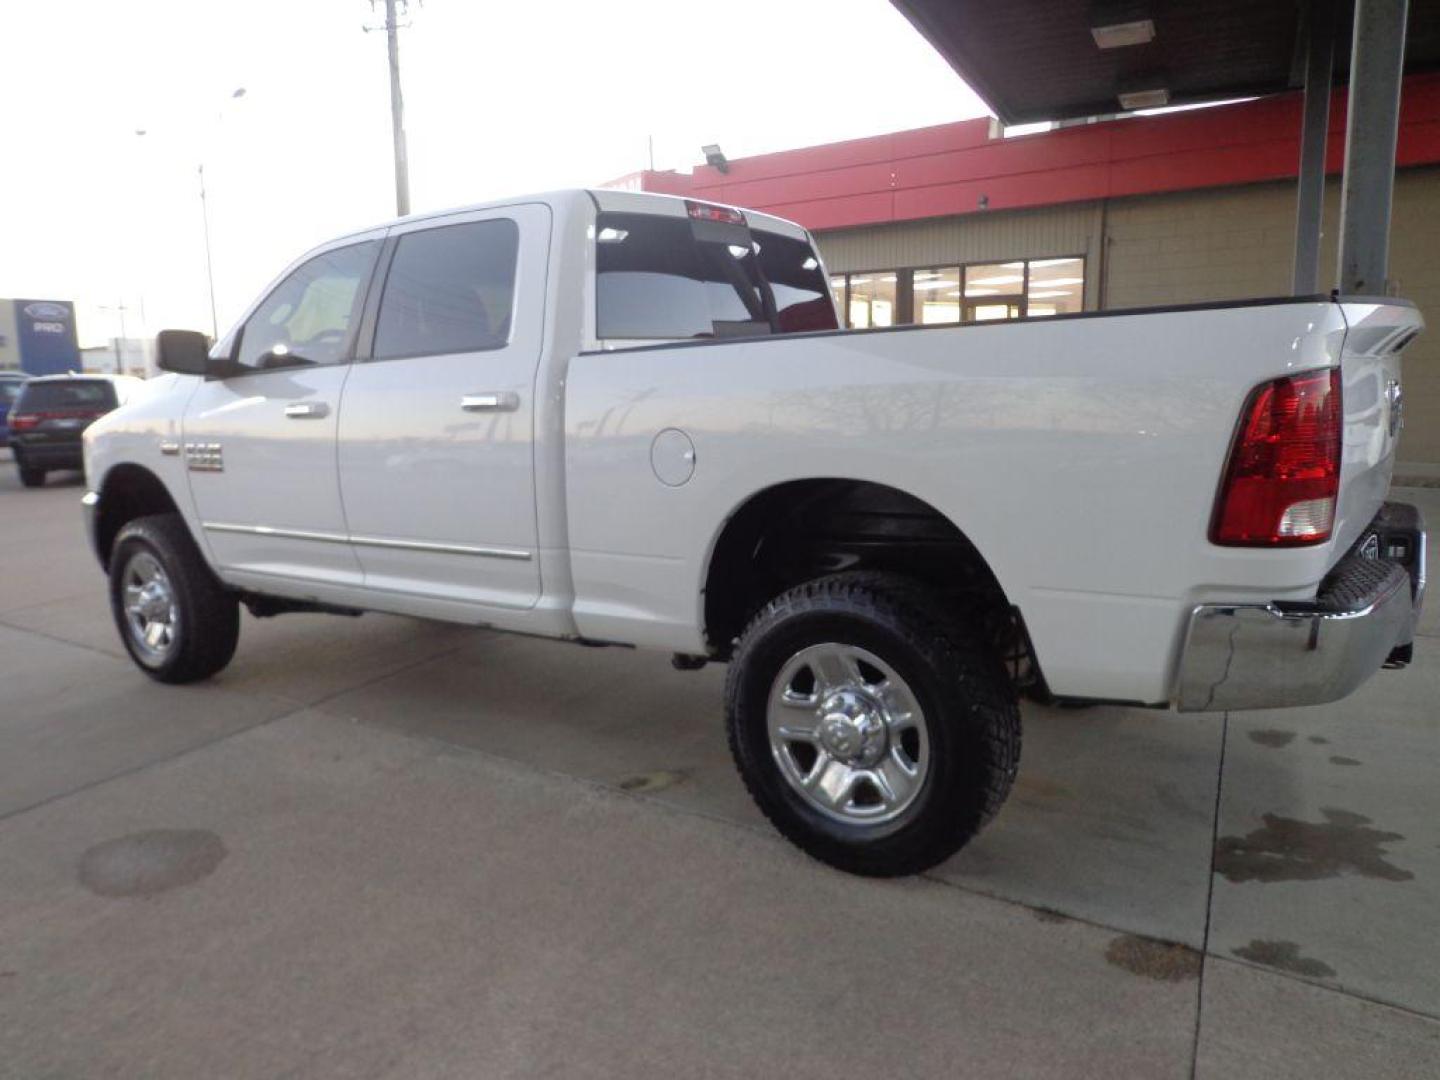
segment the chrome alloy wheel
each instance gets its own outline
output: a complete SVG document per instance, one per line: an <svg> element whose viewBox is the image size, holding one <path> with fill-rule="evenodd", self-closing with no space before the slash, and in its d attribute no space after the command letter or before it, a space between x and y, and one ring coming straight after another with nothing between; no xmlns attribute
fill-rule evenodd
<svg viewBox="0 0 1440 1080"><path fill-rule="evenodd" d="M766 710L771 752L787 782L808 804L830 818L849 825L872 825L893 820L910 807L920 792L930 766L928 739L921 706L906 682L874 654L853 645L826 642L800 650L783 665L773 685Z"/></svg>
<svg viewBox="0 0 1440 1080"><path fill-rule="evenodd" d="M166 660L177 644L180 623L178 607L171 584L160 562L148 551L138 551L128 560L122 577L123 601L127 633L140 658L147 666L158 666Z"/></svg>

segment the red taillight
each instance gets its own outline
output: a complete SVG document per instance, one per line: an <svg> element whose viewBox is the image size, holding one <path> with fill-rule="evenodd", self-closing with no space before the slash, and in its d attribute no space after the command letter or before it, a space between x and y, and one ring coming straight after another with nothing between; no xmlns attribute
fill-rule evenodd
<svg viewBox="0 0 1440 1080"><path fill-rule="evenodd" d="M1330 538L1340 478L1342 433L1342 389L1338 368L1281 378L1256 388L1247 403L1231 451L1210 533L1212 543L1237 546L1281 546L1313 544Z"/></svg>
<svg viewBox="0 0 1440 1080"><path fill-rule="evenodd" d="M685 200L685 204L689 215L692 219L721 222L727 224L746 225L746 221L742 213L734 208L689 200Z"/></svg>
<svg viewBox="0 0 1440 1080"><path fill-rule="evenodd" d="M41 417L35 414L21 414L17 415L11 414L7 421L8 427L13 431L23 431L33 429L39 424Z"/></svg>

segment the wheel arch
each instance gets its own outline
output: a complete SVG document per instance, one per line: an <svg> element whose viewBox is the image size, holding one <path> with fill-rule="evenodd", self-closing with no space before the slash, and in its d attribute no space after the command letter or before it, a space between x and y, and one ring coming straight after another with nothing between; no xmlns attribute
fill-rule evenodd
<svg viewBox="0 0 1440 1080"><path fill-rule="evenodd" d="M132 463L120 463L108 470L98 490L99 497L92 537L95 550L102 567L108 572L111 552L115 538L127 523L139 517L167 513L180 513L179 506L162 480L151 469Z"/></svg>
<svg viewBox="0 0 1440 1080"><path fill-rule="evenodd" d="M726 659L747 622L767 600L801 581L848 569L889 569L940 587L949 603L976 603L989 622L1017 622L1014 609L991 565L965 532L930 502L893 485L845 477L814 477L778 482L749 495L724 518L710 546L702 580L701 615L705 640L711 655Z"/></svg>

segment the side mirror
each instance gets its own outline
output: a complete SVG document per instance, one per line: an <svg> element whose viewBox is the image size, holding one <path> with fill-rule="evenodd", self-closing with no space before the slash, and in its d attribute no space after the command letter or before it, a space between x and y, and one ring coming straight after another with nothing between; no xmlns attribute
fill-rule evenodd
<svg viewBox="0 0 1440 1080"><path fill-rule="evenodd" d="M210 341L207 335L195 330L160 330L156 340L156 365L162 370L176 373L204 376L207 370Z"/></svg>

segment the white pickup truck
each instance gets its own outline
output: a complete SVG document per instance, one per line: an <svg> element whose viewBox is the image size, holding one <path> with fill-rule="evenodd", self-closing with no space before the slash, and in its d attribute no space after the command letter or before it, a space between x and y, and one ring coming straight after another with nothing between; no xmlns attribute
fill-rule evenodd
<svg viewBox="0 0 1440 1080"><path fill-rule="evenodd" d="M235 651L242 603L257 617L291 611L384 611L574 640L668 650L680 667L729 660L726 711L733 756L756 801L781 832L821 860L867 875L917 872L959 849L1002 805L1019 763L1019 696L1215 711L1317 703L1344 696L1381 667L1406 663L1424 584L1422 521L1412 507L1385 502L1401 418L1400 352L1424 324L1404 300L1308 297L962 325L841 331L820 256L804 228L764 214L670 197L574 190L406 219L324 244L289 267L219 343L187 330L162 333L159 364L172 374L86 432L87 515L122 640L140 667L160 682L191 682L221 671Z"/></svg>

